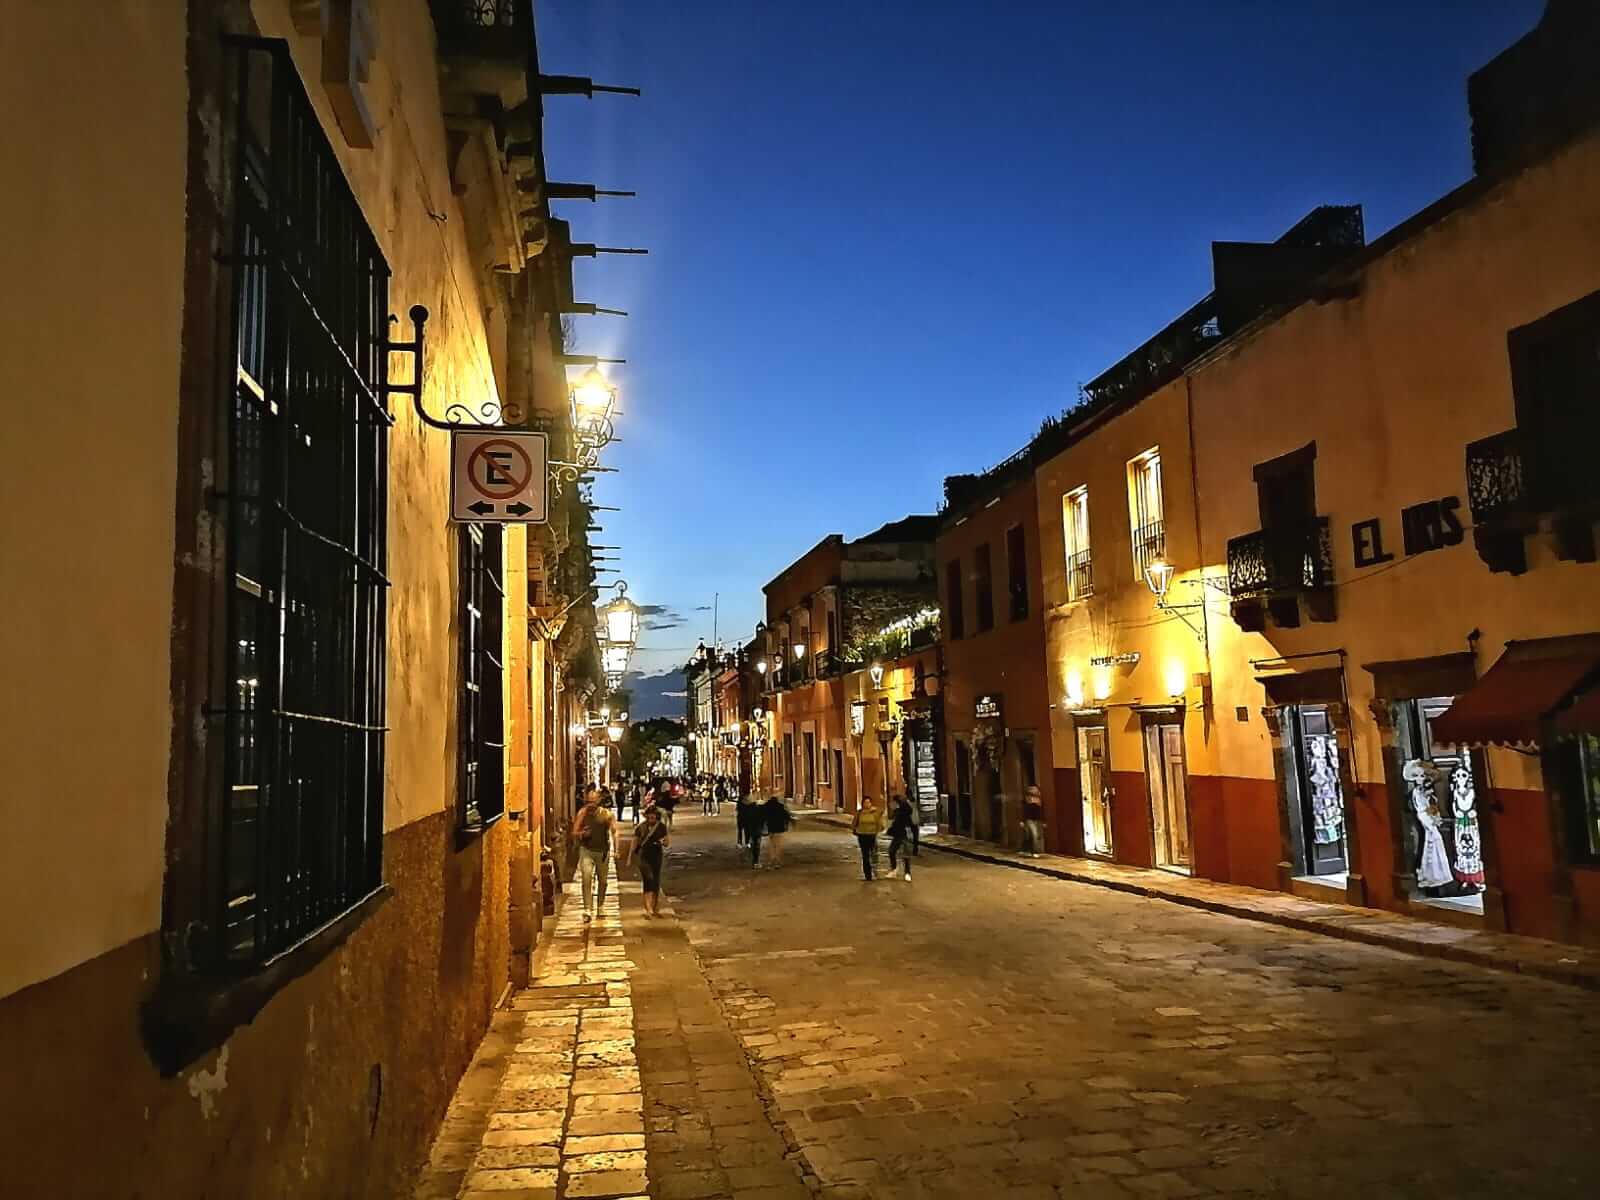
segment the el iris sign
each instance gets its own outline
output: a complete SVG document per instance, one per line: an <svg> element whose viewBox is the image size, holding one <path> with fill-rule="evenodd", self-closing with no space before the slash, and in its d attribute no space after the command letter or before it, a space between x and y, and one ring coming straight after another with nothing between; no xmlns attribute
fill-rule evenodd
<svg viewBox="0 0 1600 1200"><path fill-rule="evenodd" d="M1000 721L1002 711L1002 700L998 694L984 694L977 697L975 704L974 715L977 720L989 720Z"/></svg>
<svg viewBox="0 0 1600 1200"><path fill-rule="evenodd" d="M1458 515L1461 499L1453 496L1424 502L1402 509L1401 516L1404 554L1408 557L1437 550L1461 543L1464 537L1464 527ZM1391 561L1396 557L1384 547L1381 521L1378 517L1352 524L1354 563L1358 568L1372 566Z"/></svg>

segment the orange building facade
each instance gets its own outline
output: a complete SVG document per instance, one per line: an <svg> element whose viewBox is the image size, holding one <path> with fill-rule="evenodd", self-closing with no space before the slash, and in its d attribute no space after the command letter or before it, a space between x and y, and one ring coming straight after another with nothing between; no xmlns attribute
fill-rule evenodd
<svg viewBox="0 0 1600 1200"><path fill-rule="evenodd" d="M1057 850L1074 846L1061 835L1069 826L1061 811L1050 733L1049 695L1040 665L1044 654L1044 605L1040 574L1038 515L1031 448L982 475L951 477L945 485L947 503L936 548L945 663L944 718L946 728L944 752L950 799L945 823L951 830L1011 846L1020 845L1023 789L1038 785L1045 809L1046 847Z"/></svg>

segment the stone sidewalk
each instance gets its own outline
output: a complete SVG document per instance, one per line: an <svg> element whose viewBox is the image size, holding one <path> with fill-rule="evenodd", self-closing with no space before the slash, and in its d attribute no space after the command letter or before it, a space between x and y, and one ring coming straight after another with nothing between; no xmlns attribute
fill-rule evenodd
<svg viewBox="0 0 1600 1200"><path fill-rule="evenodd" d="M1127 866L1094 859L1048 854L1035 858L991 843L951 834L924 835L922 847L1078 883L1083 883L1241 918L1420 955L1528 975L1600 991L1600 951L1535 938L1435 923L1386 911L1317 901L1297 896L1204 880L1156 869ZM851 820L844 814L802 810L797 814L821 823L847 828Z"/></svg>
<svg viewBox="0 0 1600 1200"><path fill-rule="evenodd" d="M414 1197L418 1200L576 1200L644 1196L647 1192L647 1160L631 986L634 967L623 947L620 892L639 885L618 884L614 864L608 894L596 921L585 924L575 882L567 884L553 932L535 958L533 983L493 1016L491 1028L451 1104Z"/></svg>

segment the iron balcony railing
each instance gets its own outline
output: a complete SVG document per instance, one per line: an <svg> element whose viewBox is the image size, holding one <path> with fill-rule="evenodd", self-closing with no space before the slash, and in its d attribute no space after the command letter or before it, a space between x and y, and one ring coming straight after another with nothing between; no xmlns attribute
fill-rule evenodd
<svg viewBox="0 0 1600 1200"><path fill-rule="evenodd" d="M532 11L528 0L429 0L441 56L525 64L530 60L533 37Z"/></svg>
<svg viewBox="0 0 1600 1200"><path fill-rule="evenodd" d="M1333 585L1332 547L1328 518L1319 517L1310 522L1264 529L1230 539L1227 548L1229 592L1233 599L1265 598L1326 589Z"/></svg>
<svg viewBox="0 0 1600 1200"><path fill-rule="evenodd" d="M1468 499L1473 525L1483 526L1527 515L1532 506L1525 475L1522 431L1515 428L1468 444L1466 448L1466 468Z"/></svg>
<svg viewBox="0 0 1600 1200"><path fill-rule="evenodd" d="M1166 554L1164 520L1156 519L1135 528L1133 535L1133 551L1136 574L1139 579L1144 579L1146 568L1154 561L1164 558Z"/></svg>
<svg viewBox="0 0 1600 1200"><path fill-rule="evenodd" d="M1092 556L1090 550L1084 550L1069 556L1067 566L1069 600L1078 600L1086 598L1094 594Z"/></svg>

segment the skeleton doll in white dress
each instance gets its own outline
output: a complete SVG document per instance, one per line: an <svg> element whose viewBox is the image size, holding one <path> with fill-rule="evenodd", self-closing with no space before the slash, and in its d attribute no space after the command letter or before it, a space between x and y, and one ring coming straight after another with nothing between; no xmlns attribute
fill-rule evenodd
<svg viewBox="0 0 1600 1200"><path fill-rule="evenodd" d="M1450 781L1454 819L1454 836L1456 852L1455 875L1460 882L1480 890L1485 880L1478 819L1476 812L1474 781L1469 767L1463 764L1457 766L1452 773Z"/></svg>
<svg viewBox="0 0 1600 1200"><path fill-rule="evenodd" d="M1439 813L1436 789L1440 772L1418 758L1406 762L1402 773L1409 786L1412 807L1421 832L1422 850L1416 873L1417 887L1434 888L1450 884L1454 879L1445 844L1439 829Z"/></svg>

